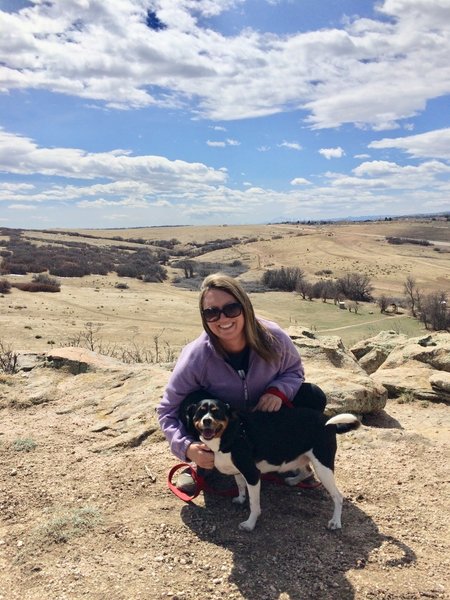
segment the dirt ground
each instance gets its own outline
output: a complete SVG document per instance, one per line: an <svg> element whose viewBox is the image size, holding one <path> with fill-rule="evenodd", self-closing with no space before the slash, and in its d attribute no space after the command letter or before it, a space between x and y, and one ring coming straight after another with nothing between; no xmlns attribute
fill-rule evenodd
<svg viewBox="0 0 450 600"><path fill-rule="evenodd" d="M339 438L336 478L345 496L342 531L330 532L324 527L332 512L331 501L323 489L301 490L264 483L262 495L263 514L251 535L237 529L248 508L232 505L230 498L208 494L187 505L175 497L165 485L168 469L176 463L159 431L139 446L101 454L91 451L100 434L92 432L92 416L81 409L65 415L62 401L22 409L4 408L0 414L0 600L148 600L168 598L175 600L320 600L449 598L448 577L450 570L449 526L448 405L401 402L390 400L384 412L366 419L362 429Z"/></svg>

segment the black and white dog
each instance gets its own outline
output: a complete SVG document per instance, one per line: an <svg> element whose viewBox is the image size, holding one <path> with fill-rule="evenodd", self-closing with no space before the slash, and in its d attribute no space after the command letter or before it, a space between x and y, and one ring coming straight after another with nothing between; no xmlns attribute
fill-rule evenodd
<svg viewBox="0 0 450 600"><path fill-rule="evenodd" d="M239 494L232 500L240 504L245 502L247 488L249 497L250 513L249 518L238 526L243 530L252 531L261 513L260 504L261 473L274 472L287 472L312 464L316 475L334 500L334 512L328 524L329 529L340 529L343 497L336 485L334 477L334 462L337 446L335 435L359 428L361 422L352 414L341 414L328 420L320 412L305 408L282 408L276 412L256 412L243 413L232 411L229 405L215 399L204 399L181 408L184 413L179 415L189 431L194 434L214 452L214 463L219 472L235 476Z"/></svg>

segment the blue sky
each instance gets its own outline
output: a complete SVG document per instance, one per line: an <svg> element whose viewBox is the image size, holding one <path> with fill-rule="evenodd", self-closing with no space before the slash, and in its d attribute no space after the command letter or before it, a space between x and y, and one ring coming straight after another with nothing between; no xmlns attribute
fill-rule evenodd
<svg viewBox="0 0 450 600"><path fill-rule="evenodd" d="M32 228L104 228L191 224L238 224L450 211L450 0L136 0L0 0L0 226Z"/></svg>

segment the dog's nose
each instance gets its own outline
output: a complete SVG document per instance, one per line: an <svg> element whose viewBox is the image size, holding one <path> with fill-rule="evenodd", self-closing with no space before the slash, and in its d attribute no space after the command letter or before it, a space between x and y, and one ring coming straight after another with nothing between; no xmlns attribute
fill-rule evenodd
<svg viewBox="0 0 450 600"><path fill-rule="evenodd" d="M203 418L203 425L207 427L211 425L212 421L212 419L208 417L204 417L206 418Z"/></svg>

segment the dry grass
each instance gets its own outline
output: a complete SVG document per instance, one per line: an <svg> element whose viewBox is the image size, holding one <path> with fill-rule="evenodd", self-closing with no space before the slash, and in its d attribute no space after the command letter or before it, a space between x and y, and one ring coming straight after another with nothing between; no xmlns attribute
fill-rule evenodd
<svg viewBox="0 0 450 600"><path fill-rule="evenodd" d="M406 276L413 275L422 291L450 290L450 244L450 223L430 220L329 225L325 226L283 225L197 227L163 227L127 230L85 231L91 236L169 240L176 237L183 244L236 237L244 242L236 246L203 255L197 260L222 263L240 260L247 269L239 278L246 284L259 281L265 269L291 266L303 268L308 279L315 280L318 272L328 269L335 278L353 270L369 274L374 287L374 294L401 297ZM201 326L197 305L197 292L173 286L171 281L181 271L169 267L169 281L162 283L145 283L132 279L119 279L115 274L77 278L61 278L61 292L57 294L31 294L14 289L11 294L0 299L0 327L2 340L14 343L14 348L20 350L47 351L54 345L59 345L83 332L87 322L95 323L105 346L118 345L153 350L155 335L162 346L166 345L176 351L199 333ZM302 301L296 294L271 292L263 294L251 293L258 314L277 321L284 327L295 324L316 329L319 333L340 335L347 344L374 334L383 329L392 329L410 335L419 335L420 324L406 316L385 317L374 305L362 305L358 315L337 309L332 303ZM440 240L441 253L434 251L436 245L428 247L409 245L395 246L387 243L385 237L390 235L420 239ZM57 234L29 233L33 237L58 238ZM30 280L31 276L23 277L8 276L12 282ZM126 281L129 289L118 289L115 284ZM62 236L72 240L83 241L82 237ZM110 243L98 238L97 244ZM258 240L246 244L249 238ZM92 237L85 242L93 243Z"/></svg>

